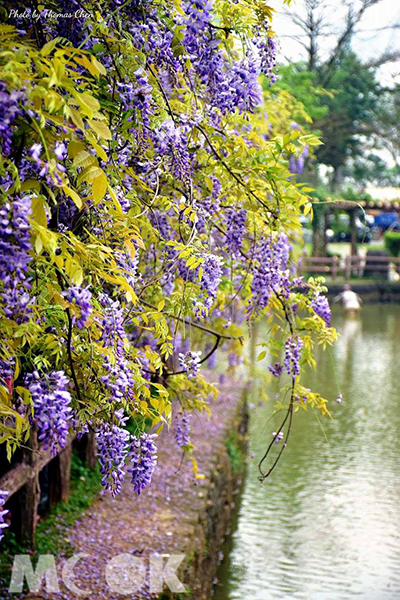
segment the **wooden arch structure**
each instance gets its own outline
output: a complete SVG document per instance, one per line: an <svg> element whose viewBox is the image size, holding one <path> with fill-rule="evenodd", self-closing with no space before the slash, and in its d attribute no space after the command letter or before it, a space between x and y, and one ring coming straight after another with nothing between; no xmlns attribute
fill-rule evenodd
<svg viewBox="0 0 400 600"><path fill-rule="evenodd" d="M372 210L382 212L396 212L400 216L400 199L391 201L375 200L365 200L353 201L342 199L333 199L328 196L326 206L328 207L324 214L323 233L324 237L323 246L326 254L327 241L326 236L326 231L328 228L328 222L327 224L328 215L335 211L342 211L348 213L350 218L350 231L351 237L350 241L351 245L351 255L357 255L357 248L358 244L357 235L356 216L360 208L366 211Z"/></svg>

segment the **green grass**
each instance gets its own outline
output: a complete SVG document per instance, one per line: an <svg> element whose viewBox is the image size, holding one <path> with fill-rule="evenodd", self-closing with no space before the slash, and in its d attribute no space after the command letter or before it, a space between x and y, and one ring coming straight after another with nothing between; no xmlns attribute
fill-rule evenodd
<svg viewBox="0 0 400 600"><path fill-rule="evenodd" d="M245 454L242 443L239 436L238 432L232 431L229 435L225 442L225 446L230 460L232 471L235 473L242 471L245 465Z"/></svg>
<svg viewBox="0 0 400 600"><path fill-rule="evenodd" d="M38 525L36 535L36 550L35 554L72 555L73 547L69 540L68 529L72 526L86 508L90 506L97 496L101 488L101 476L98 469L89 469L78 456L73 453L71 464L71 489L68 503L55 504ZM14 555L26 553L26 549L17 542L13 533L6 530L5 537L2 542L0 558L0 591L4 584L8 587Z"/></svg>
<svg viewBox="0 0 400 600"><path fill-rule="evenodd" d="M97 496L101 488L101 476L98 469L89 469L77 455L73 455L71 463L71 490L68 503L61 503L54 505L37 528L36 538L37 554L53 554L68 553L73 550L68 538L68 528L72 526L85 509L89 507Z"/></svg>
<svg viewBox="0 0 400 600"><path fill-rule="evenodd" d="M351 244L348 242L330 242L327 246L327 251L329 255L340 255L344 257L350 255ZM360 254L365 254L369 250L384 250L385 248L384 240L374 243L361 243L357 245L359 255ZM312 256L312 244L308 242L305 246L307 256Z"/></svg>

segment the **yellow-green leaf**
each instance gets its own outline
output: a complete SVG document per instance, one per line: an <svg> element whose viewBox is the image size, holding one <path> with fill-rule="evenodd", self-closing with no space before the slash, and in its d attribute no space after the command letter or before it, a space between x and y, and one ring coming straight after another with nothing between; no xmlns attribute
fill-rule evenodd
<svg viewBox="0 0 400 600"><path fill-rule="evenodd" d="M80 209L81 209L83 205L82 199L80 197L74 190L65 185L63 187L64 192L71 198L79 210Z"/></svg>
<svg viewBox="0 0 400 600"><path fill-rule="evenodd" d="M107 188L107 178L104 172L100 176L94 179L92 183L92 192L93 198L96 204L100 202L104 198Z"/></svg>
<svg viewBox="0 0 400 600"><path fill-rule="evenodd" d="M91 60L93 65L98 72L98 73L103 75L107 75L107 71L103 64L98 61L93 55L91 58Z"/></svg>
<svg viewBox="0 0 400 600"><path fill-rule="evenodd" d="M44 196L39 196L32 199L32 217L36 223L44 227L47 227L47 218L44 205L45 201Z"/></svg>
<svg viewBox="0 0 400 600"><path fill-rule="evenodd" d="M111 132L107 125L104 123L100 121L93 120L89 120L88 122L90 127L91 127L100 138L108 140L111 140L112 136L111 137Z"/></svg>
<svg viewBox="0 0 400 600"><path fill-rule="evenodd" d="M78 111L78 110L75 109L71 107L67 107L71 119L75 125L77 127L83 131L85 129L83 120L82 119Z"/></svg>
<svg viewBox="0 0 400 600"><path fill-rule="evenodd" d="M95 158L87 151L85 150L81 150L75 157L73 163L75 167L84 167L88 166L94 162L95 162Z"/></svg>

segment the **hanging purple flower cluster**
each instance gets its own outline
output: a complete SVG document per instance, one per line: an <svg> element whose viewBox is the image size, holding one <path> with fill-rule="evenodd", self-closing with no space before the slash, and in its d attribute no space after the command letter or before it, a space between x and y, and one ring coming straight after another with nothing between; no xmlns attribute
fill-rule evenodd
<svg viewBox="0 0 400 600"><path fill-rule="evenodd" d="M191 173L192 169L191 160L188 149L188 137L190 130L189 124L176 125L172 119L166 119L161 125L158 131L155 132L153 142L155 151L161 156L165 157L167 164L171 169L172 174L186 184L188 183L191 177Z"/></svg>
<svg viewBox="0 0 400 600"><path fill-rule="evenodd" d="M80 316L78 319L74 314L72 317L72 323L76 325L79 329L84 329L88 322L90 316L93 311L93 307L91 301L92 294L88 288L82 288L79 286L71 286L66 291L62 292L62 296L69 302L77 306L80 311Z"/></svg>
<svg viewBox="0 0 400 600"><path fill-rule="evenodd" d="M238 64L234 64L232 68L232 77L230 82L231 96L231 109L237 108L240 113L247 112L253 112L255 108L261 104L263 99L262 87L258 79L260 72L259 62L255 57L251 56L243 60Z"/></svg>
<svg viewBox="0 0 400 600"><path fill-rule="evenodd" d="M126 251L115 251L114 254L118 266L122 272L128 283L133 289L138 279L139 254L137 251L133 259Z"/></svg>
<svg viewBox="0 0 400 600"><path fill-rule="evenodd" d="M66 172L66 167L61 162L57 162L54 168L50 169L50 163L40 158L43 148L42 143L34 143L28 152L33 162L37 177L45 179L46 183L50 186L62 184L61 174ZM66 157L66 147L64 143L56 145L55 154L59 160L64 160Z"/></svg>
<svg viewBox="0 0 400 600"><path fill-rule="evenodd" d="M272 375L276 377L280 377L283 371L283 366L281 363L277 362L272 365L271 364L268 368Z"/></svg>
<svg viewBox="0 0 400 600"><path fill-rule="evenodd" d="M97 453L100 465L100 471L103 476L101 483L107 491L111 493L113 497L120 493L125 474L125 463L128 452L128 444L130 439L130 435L128 431L122 427L108 423L102 423L96 432L97 448Z"/></svg>
<svg viewBox="0 0 400 600"><path fill-rule="evenodd" d="M66 38L71 41L74 46L77 47L87 35L87 25L88 25L82 3L78 0L57 0L57 12L62 14L69 13L74 15L74 19L64 18L58 18L54 19L54 31L52 32L48 23L51 20L46 18L43 20L44 26L51 38L59 36Z"/></svg>
<svg viewBox="0 0 400 600"><path fill-rule="evenodd" d="M130 446L128 457L130 465L127 470L131 475L131 481L134 487L135 492L140 495L144 488L151 483L152 476L157 463L157 448L154 442L158 435L154 434L151 434L143 433L139 439L134 438Z"/></svg>
<svg viewBox="0 0 400 600"><path fill-rule="evenodd" d="M218 287L222 279L222 266L223 258L212 254L204 253L202 256L204 260L201 266L202 268L202 278L200 282L200 286L203 292L207 293L207 296L204 301L206 308L208 309L212 306L213 302L217 295Z"/></svg>
<svg viewBox="0 0 400 600"><path fill-rule="evenodd" d="M150 221L153 227L159 232L160 236L163 240L168 240L172 239L172 231L171 226L169 222L167 214L158 210L154 210L150 216Z"/></svg>
<svg viewBox="0 0 400 600"><path fill-rule="evenodd" d="M71 198L65 196L59 201L58 208L58 232L64 232L71 228L75 218L79 211L76 205Z"/></svg>
<svg viewBox="0 0 400 600"><path fill-rule="evenodd" d="M295 156L294 154L290 155L289 160L289 169L292 174L302 174L305 166L305 162L309 155L309 148L306 144L299 156Z"/></svg>
<svg viewBox="0 0 400 600"><path fill-rule="evenodd" d="M223 114L237 110L241 112L251 111L262 102L262 89L258 79L263 69L267 71L267 59L258 59L250 50L243 60L231 64L220 49L221 39L214 35L214 30L210 26L212 19L212 2L205 0L188 0L184 5L185 14L182 18L182 23L185 27L185 32L183 44L187 51L192 64L201 82L205 87L205 93L211 106L218 110ZM262 55L268 55L268 65L272 64L273 47L263 49Z"/></svg>
<svg viewBox="0 0 400 600"><path fill-rule="evenodd" d="M259 28L260 36L254 40L254 43L259 52L261 64L260 65L260 70L269 80L269 86L276 82L277 60L277 46L276 39L272 36L268 35L269 27L267 23L263 28Z"/></svg>
<svg viewBox="0 0 400 600"><path fill-rule="evenodd" d="M6 386L11 396L13 387L12 385L12 381L15 364L15 360L11 359L8 363L4 360L0 359L0 385Z"/></svg>
<svg viewBox="0 0 400 600"><path fill-rule="evenodd" d="M132 389L134 389L135 383L133 374L129 367L127 359L120 357L118 361L113 365L107 357L103 365L107 373L100 377L100 381L104 384L105 388L111 392L110 402L115 400L119 400L124 397L128 397Z"/></svg>
<svg viewBox="0 0 400 600"><path fill-rule="evenodd" d="M150 116L154 113L152 93L152 86L149 84L146 72L141 67L133 73L134 77L134 81L129 83L117 82L117 84L123 110L130 113L126 122L137 121L137 111L139 111L141 121L145 127L150 126Z"/></svg>
<svg viewBox="0 0 400 600"><path fill-rule="evenodd" d="M186 371L188 379L195 378L198 372L202 351L195 352L193 351L189 351L184 354L179 352L179 362L181 367Z"/></svg>
<svg viewBox="0 0 400 600"><path fill-rule="evenodd" d="M114 301L106 294L104 293L99 297L104 307L102 318L100 321L100 326L102 330L101 340L105 347L111 347L115 349L117 356L122 357L124 354L124 341L126 338L126 334L124 324L124 310L120 305L119 301Z"/></svg>
<svg viewBox="0 0 400 600"><path fill-rule="evenodd" d="M327 297L321 294L317 294L310 304L311 308L312 308L316 315L323 319L328 327L330 326L331 322L331 311Z"/></svg>
<svg viewBox="0 0 400 600"><path fill-rule="evenodd" d="M303 346L303 342L299 335L295 335L287 338L285 345L285 354L284 363L286 370L289 375L296 376L300 375L300 352Z"/></svg>
<svg viewBox="0 0 400 600"><path fill-rule="evenodd" d="M228 208L225 212L226 247L229 254L233 258L237 258L240 256L240 252L242 248L245 231L246 213L244 209L237 210L234 208Z"/></svg>
<svg viewBox="0 0 400 600"><path fill-rule="evenodd" d="M0 543L4 536L4 529L8 527L10 525L9 524L5 522L5 515L10 511L2 509L6 501L6 499L9 493L8 491L1 491L0 489Z"/></svg>
<svg viewBox="0 0 400 600"><path fill-rule="evenodd" d="M174 437L176 442L178 446L183 447L187 447L190 443L190 432L191 428L190 419L190 415L184 413L181 418L177 417Z"/></svg>
<svg viewBox="0 0 400 600"><path fill-rule="evenodd" d="M31 197L15 198L12 203L5 202L0 209L0 293L3 303L6 317L14 320L18 323L26 322L29 318L31 313L30 282L28 275L28 268L32 258L30 253L31 249L31 239L29 217L31 213Z"/></svg>
<svg viewBox="0 0 400 600"><path fill-rule="evenodd" d="M40 375L36 370L31 374L27 374L25 379L28 390L31 392L34 411L34 418L38 428L38 440L43 443L45 449L50 448L52 456L55 456L59 450L66 446L72 410L71 405L71 395L68 389L69 381L63 370L53 372L48 375Z"/></svg>
<svg viewBox="0 0 400 600"><path fill-rule="evenodd" d="M215 369L217 363L218 351L214 350L207 360L207 366L210 370ZM214 344L210 342L207 342L205 346L204 352L205 356L207 356L213 348Z"/></svg>
<svg viewBox="0 0 400 600"><path fill-rule="evenodd" d="M22 106L24 99L24 90L19 91L15 90L8 92L6 84L2 81L0 81L0 142L1 149L4 155L9 155L12 147L12 126L16 118L24 113L21 104Z"/></svg>
<svg viewBox="0 0 400 600"><path fill-rule="evenodd" d="M255 253L256 262L253 269L252 292L252 299L250 304L250 308L257 311L266 307L272 294L281 293L286 299L290 292L289 272L287 271L287 267L291 246L285 233L280 233L278 237L274 240L270 238L262 240Z"/></svg>
<svg viewBox="0 0 400 600"><path fill-rule="evenodd" d="M243 362L243 357L239 355L234 352L229 352L228 355L228 363L229 367L235 367L241 365Z"/></svg>

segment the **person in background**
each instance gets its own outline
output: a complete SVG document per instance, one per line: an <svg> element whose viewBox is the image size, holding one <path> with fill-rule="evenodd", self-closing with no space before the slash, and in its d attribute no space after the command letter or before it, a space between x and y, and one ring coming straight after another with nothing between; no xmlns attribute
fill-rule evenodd
<svg viewBox="0 0 400 600"><path fill-rule="evenodd" d="M345 284L343 291L334 298L334 302L342 301L346 313L350 315L355 316L360 312L362 300L361 297L352 290L350 284Z"/></svg>

